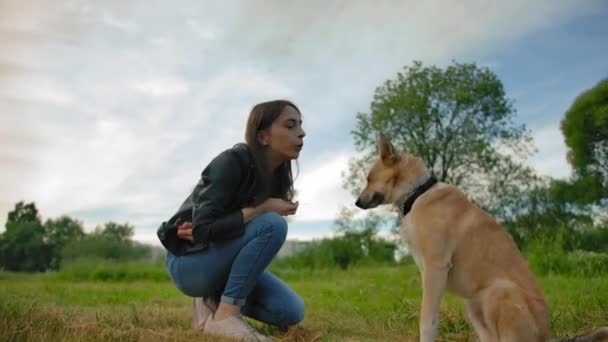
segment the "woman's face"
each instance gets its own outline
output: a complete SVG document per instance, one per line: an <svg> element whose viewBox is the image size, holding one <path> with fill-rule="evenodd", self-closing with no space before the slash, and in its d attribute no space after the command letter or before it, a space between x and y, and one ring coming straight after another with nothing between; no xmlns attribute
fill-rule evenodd
<svg viewBox="0 0 608 342"><path fill-rule="evenodd" d="M305 133L302 127L302 122L301 115L294 107L287 105L282 112L274 121L269 128L262 133L262 143L266 145L270 150L272 158L278 161L285 161L297 159L303 146L303 140Z"/></svg>

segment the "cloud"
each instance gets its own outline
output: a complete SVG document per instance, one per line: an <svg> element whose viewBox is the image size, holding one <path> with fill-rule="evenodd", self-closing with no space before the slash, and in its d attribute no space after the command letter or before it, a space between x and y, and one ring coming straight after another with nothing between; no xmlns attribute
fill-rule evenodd
<svg viewBox="0 0 608 342"><path fill-rule="evenodd" d="M173 79L152 79L145 81L138 81L132 86L135 90L144 94L152 96L163 96L168 95L170 96L183 93L189 90L189 85L185 82L181 80Z"/></svg>
<svg viewBox="0 0 608 342"><path fill-rule="evenodd" d="M297 221L307 221L329 219L333 219L343 206L353 202L352 195L347 191L342 188L342 184L341 173L347 169L348 165L348 160L352 153L336 152L322 155L307 165L302 165L302 172L296 180L294 186L298 192L296 200L299 201L298 211L294 218Z"/></svg>
<svg viewBox="0 0 608 342"><path fill-rule="evenodd" d="M534 142L539 152L530 159L529 163L539 174L556 178L568 178L571 174L571 168L566 159L566 148L563 136L559 127L559 122L555 122L532 131Z"/></svg>
<svg viewBox="0 0 608 342"><path fill-rule="evenodd" d="M567 18L592 12L602 3L598 1L582 6L577 1L563 1L558 5L550 1L538 1L533 3L523 0L495 3L473 0L455 2L435 1L387 1L372 3L364 0L327 2L318 0L299 3L272 1L252 1L240 4L236 13L224 13L233 24L226 29L224 40L228 43L259 55L270 61L290 65L303 62L316 63L332 62L332 67L367 61L370 65L381 61L398 60L403 63L403 57L416 57L433 62L442 61L471 48L487 48L504 40L516 38L529 32L545 28Z"/></svg>
<svg viewBox="0 0 608 342"><path fill-rule="evenodd" d="M478 0L450 2L387 1L373 4L367 1L307 2L260 1L242 2L182 1L177 4L131 1L42 3L31 1L0 1L0 154L0 215L0 225L17 200L35 201L44 217L74 214L91 226L111 220L134 223L142 240L176 209L195 183L204 166L219 152L242 140L247 114L253 104L272 98L289 98L301 107L307 136L301 164L302 172L296 183L302 203L294 223L332 221L341 205L354 201L341 186L341 174L353 152L350 131L355 125L355 113L367 110L375 87L414 59L441 65L456 57L473 58L515 39L597 9L599 1L586 3L541 1L532 3L523 0L491 4ZM560 165L556 160L538 159L535 167L550 173ZM564 153L546 144L538 147L544 153Z"/></svg>

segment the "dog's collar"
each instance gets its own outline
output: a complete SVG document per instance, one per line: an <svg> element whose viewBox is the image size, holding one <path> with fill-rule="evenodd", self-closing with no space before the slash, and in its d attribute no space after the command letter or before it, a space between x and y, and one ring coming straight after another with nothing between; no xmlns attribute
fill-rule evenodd
<svg viewBox="0 0 608 342"><path fill-rule="evenodd" d="M399 213L400 217L406 216L410 211L416 199L438 182L434 176L430 176L425 182L419 185L409 194L403 197L401 201L400 200Z"/></svg>

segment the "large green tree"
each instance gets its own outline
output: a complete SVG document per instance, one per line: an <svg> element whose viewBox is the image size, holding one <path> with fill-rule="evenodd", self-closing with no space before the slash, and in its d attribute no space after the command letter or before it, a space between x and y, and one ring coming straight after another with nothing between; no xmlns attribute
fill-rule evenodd
<svg viewBox="0 0 608 342"><path fill-rule="evenodd" d="M12 223L21 222L36 222L41 225L41 222L38 210L33 202L29 203L25 203L24 201L19 201L21 202L16 203L14 209L8 213L7 225Z"/></svg>
<svg viewBox="0 0 608 342"><path fill-rule="evenodd" d="M51 257L50 264L51 268L56 269L60 266L62 257L62 251L67 244L72 241L82 239L85 235L83 226L83 222L69 217L70 216L62 216L58 218L46 220L44 224L45 232L45 240L51 250Z"/></svg>
<svg viewBox="0 0 608 342"><path fill-rule="evenodd" d="M608 79L604 79L590 89L585 91L578 96L567 111L561 123L561 128L568 150L568 159L575 171L574 187L587 189L585 193L576 198L578 202L589 203L608 197Z"/></svg>
<svg viewBox="0 0 608 342"><path fill-rule="evenodd" d="M535 175L523 162L533 151L530 133L523 125L516 125L513 120L516 113L511 101L506 96L502 83L490 69L472 64L453 63L444 68L424 65L420 62L415 62L397 74L395 79L388 80L376 89L369 113L357 113L357 127L352 131L357 151L361 152L361 156L350 161L349 170L345 177L345 187L357 195L370 162L376 156L375 147L378 133L383 132L397 148L407 151L421 158L439 180L460 186L485 208L504 216L514 214L513 206L521 205L516 199L522 189L533 187Z"/></svg>
<svg viewBox="0 0 608 342"><path fill-rule="evenodd" d="M44 240L44 228L41 223L35 203L28 203L20 202L16 204L15 209L9 212L5 231L0 237L0 266L8 270L15 271L44 271L49 267L50 253L49 247Z"/></svg>

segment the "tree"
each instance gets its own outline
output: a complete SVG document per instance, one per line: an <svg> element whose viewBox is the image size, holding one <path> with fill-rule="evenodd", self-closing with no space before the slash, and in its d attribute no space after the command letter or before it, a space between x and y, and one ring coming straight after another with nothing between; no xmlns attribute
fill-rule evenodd
<svg viewBox="0 0 608 342"><path fill-rule="evenodd" d="M27 204L22 201L16 203L14 210L8 213L7 225L11 223L22 222L34 222L41 223L39 216L38 210L33 202Z"/></svg>
<svg viewBox="0 0 608 342"><path fill-rule="evenodd" d="M82 222L67 216L62 216L56 219L49 219L44 223L45 233L45 239L51 251L51 259L50 264L51 268L56 269L60 266L62 257L62 250L70 241L82 239L85 235Z"/></svg>
<svg viewBox="0 0 608 342"><path fill-rule="evenodd" d="M577 231L593 226L593 220L587 211L573 210L571 199L577 195L563 188L567 181L551 179L545 179L542 185L536 187L527 193L525 197L519 199L520 205L517 215L510 217L503 222L504 227L509 231L520 248L524 248L524 243L528 240L541 237L545 235L553 235L557 229L567 232L569 240L565 241L569 249L573 249L571 245L575 243Z"/></svg>
<svg viewBox="0 0 608 342"><path fill-rule="evenodd" d="M123 224L119 224L114 222L107 222L101 227L97 227L93 233L107 239L121 241L129 241L134 233L134 227L127 223Z"/></svg>
<svg viewBox="0 0 608 342"><path fill-rule="evenodd" d="M98 259L118 261L122 261L135 260L149 258L152 252L148 246L137 243L131 240L135 228L127 223L123 224L112 222L107 222L103 226L99 226L90 234L81 239L74 239L67 243L62 252L62 259L67 262L79 259Z"/></svg>
<svg viewBox="0 0 608 342"><path fill-rule="evenodd" d="M28 272L45 271L49 265L49 258L50 250L43 240L44 230L42 226L34 222L20 222L7 224L7 230L3 235L0 254L3 267L11 271L24 271Z"/></svg>
<svg viewBox="0 0 608 342"><path fill-rule="evenodd" d="M49 257L50 251L48 246L44 240L44 229L41 223L38 215L38 211L34 203L25 204L24 202L18 202L13 211L9 212L5 231L0 238L0 266L11 271L43 271L47 269L49 265Z"/></svg>
<svg viewBox="0 0 608 342"><path fill-rule="evenodd" d="M568 238L564 240L564 249L570 251L576 249L600 251L608 240L608 230L606 226L608 219L608 211L602 203L608 196L608 79L598 83L595 87L580 94L567 111L561 123L561 129L568 147L568 159L574 170L572 177L566 180L556 179L548 180L528 194L522 204L527 209L513 220L505 222L505 226L510 230L518 244L522 244L524 239L549 233L553 235L556 229L564 232Z"/></svg>
<svg viewBox="0 0 608 342"><path fill-rule="evenodd" d="M604 79L590 89L585 91L577 97L566 113L561 123L561 128L568 150L568 160L575 170L575 181L588 184L595 183L595 187L590 189L593 193L580 198L588 203L608 197L608 79Z"/></svg>
<svg viewBox="0 0 608 342"><path fill-rule="evenodd" d="M150 257L152 251L151 247L126 240L119 240L111 239L94 234L87 234L84 238L76 240L72 240L66 244L62 251L62 263L68 263L80 259L96 259L101 260L124 261L145 259Z"/></svg>
<svg viewBox="0 0 608 342"><path fill-rule="evenodd" d="M334 223L334 228L337 234L333 239L327 240L324 242L331 247L334 262L344 270L350 265L364 258L370 259L375 261L390 262L394 261L394 252L396 248L394 243L386 240L377 238L377 234L381 225L390 226L394 222L394 218L388 219L379 215L373 211L366 216L359 219L355 218L355 212L349 208L343 207L340 212Z"/></svg>
<svg viewBox="0 0 608 342"><path fill-rule="evenodd" d="M375 148L377 134L382 131L396 147L420 157L438 179L460 186L480 204L496 214L509 215L512 210L505 203L515 205L512 200L524 189L532 187L536 178L534 172L522 163L533 151L531 136L525 126L513 124L515 113L511 100L506 97L501 81L489 69L472 64L453 63L444 69L425 66L420 62L415 62L397 74L396 79L387 81L376 89L370 108L370 113L357 113L357 127L351 132L354 138L356 150L363 153L363 157L351 159L344 183L345 187L357 195L370 163L376 156Z"/></svg>

